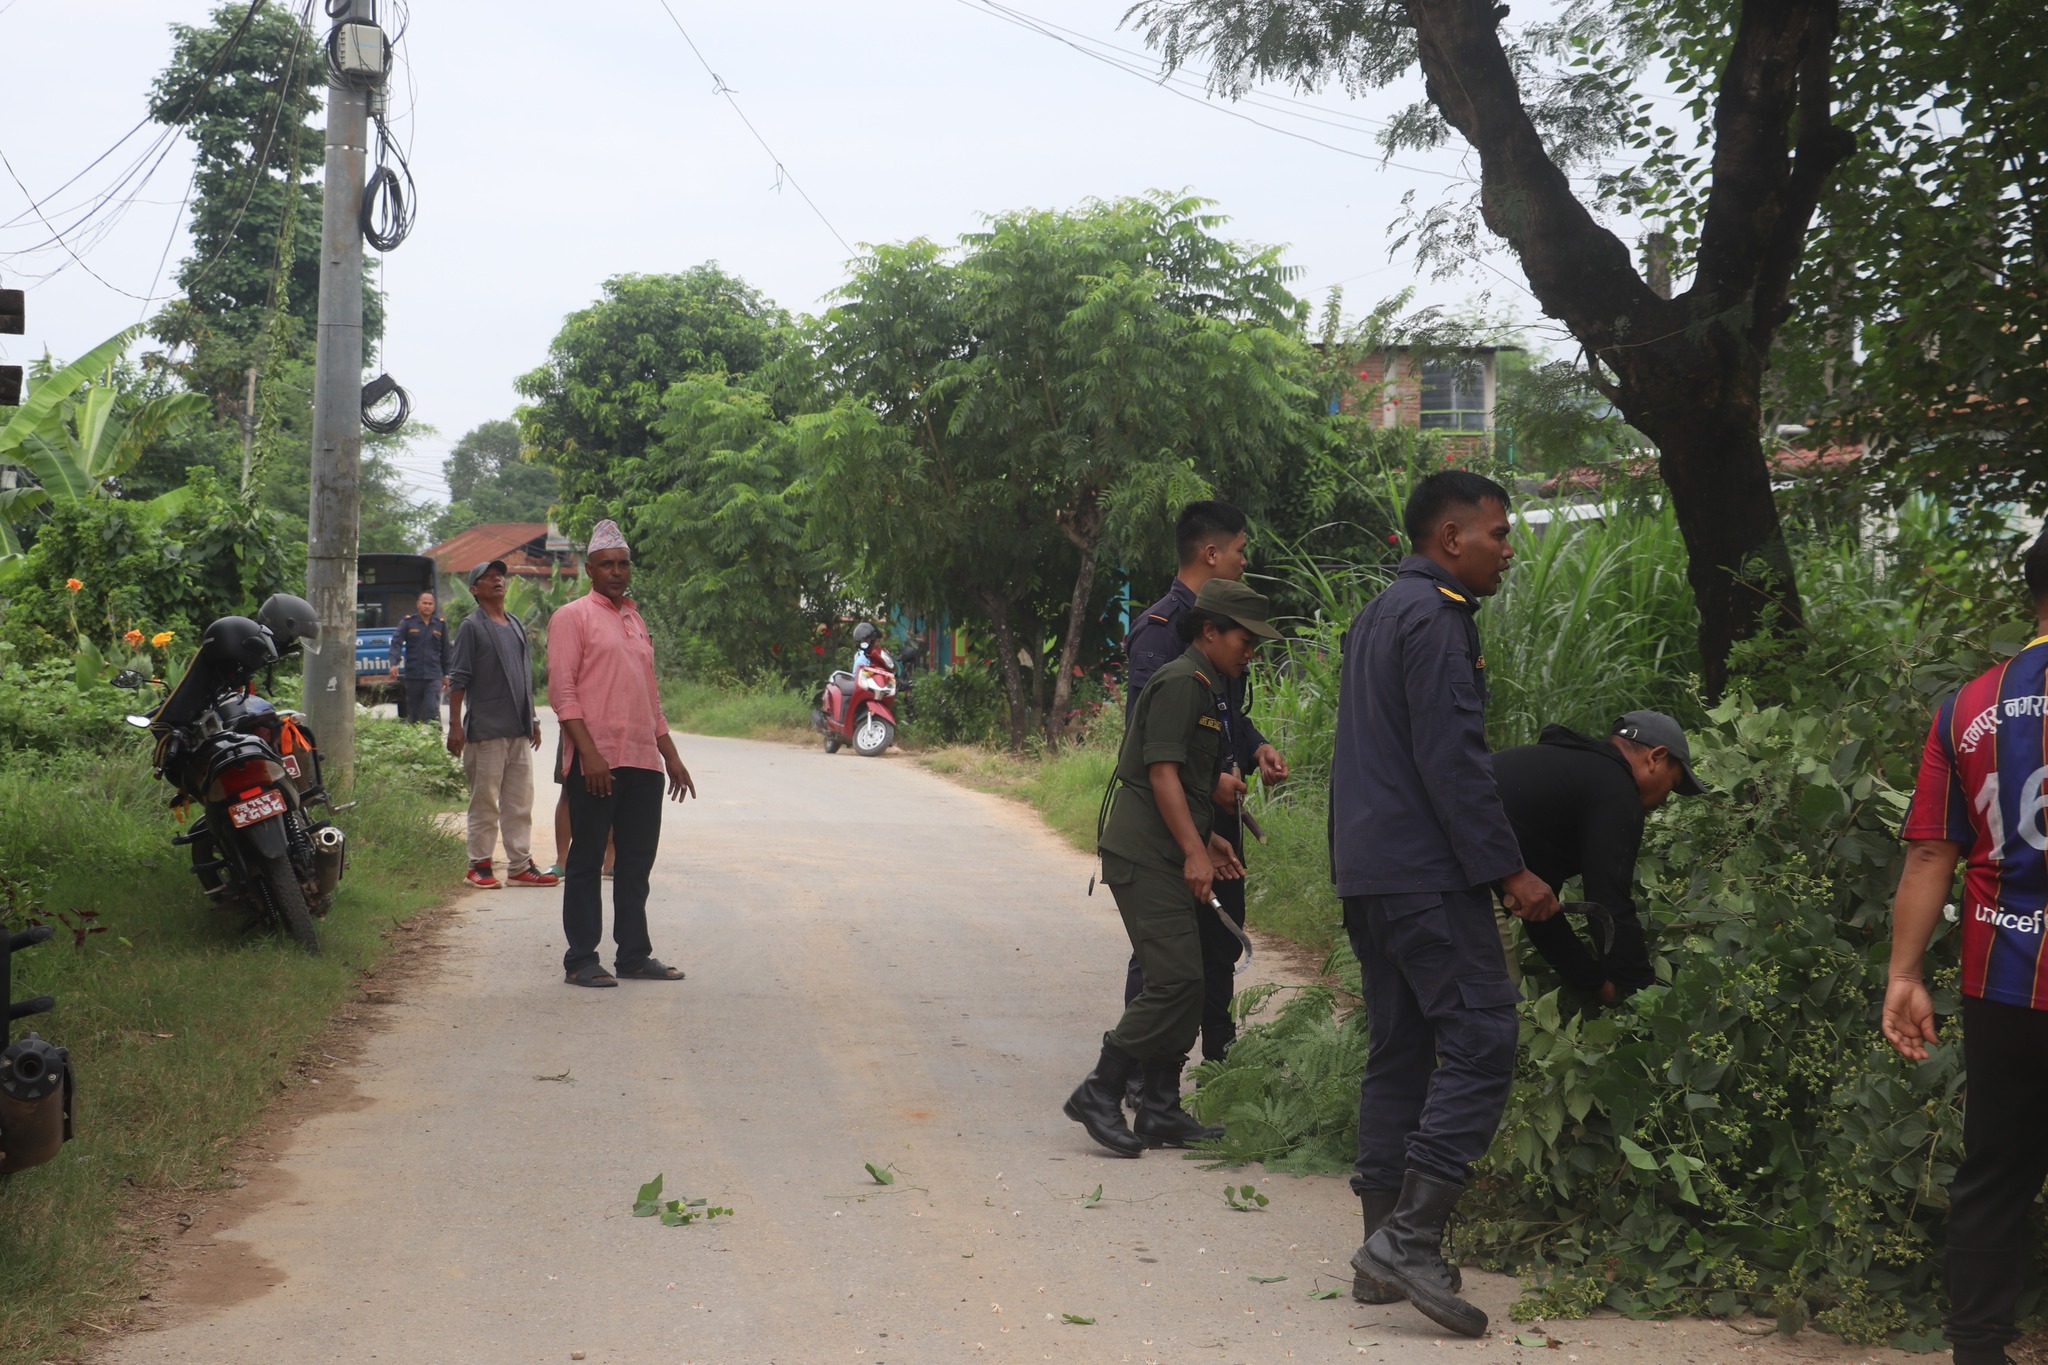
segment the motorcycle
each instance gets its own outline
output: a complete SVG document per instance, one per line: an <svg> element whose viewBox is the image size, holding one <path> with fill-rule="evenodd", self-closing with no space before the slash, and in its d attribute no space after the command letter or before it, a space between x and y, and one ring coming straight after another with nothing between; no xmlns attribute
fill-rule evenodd
<svg viewBox="0 0 2048 1365"><path fill-rule="evenodd" d="M55 1158L62 1144L73 1137L72 1114L74 1076L67 1049L50 1044L33 1031L20 1040L10 1040L11 1021L50 1011L56 1002L47 995L17 1002L11 997L12 954L49 939L53 930L47 924L11 934L0 928L0 1180Z"/></svg>
<svg viewBox="0 0 2048 1365"><path fill-rule="evenodd" d="M880 756L894 741L898 722L889 701L898 691L895 662L887 650L877 647L856 673L841 670L832 674L812 714L813 726L822 734L825 753L832 754L848 743L862 756Z"/></svg>
<svg viewBox="0 0 2048 1365"><path fill-rule="evenodd" d="M207 897L219 905L238 907L284 931L311 954L320 951L314 918L325 916L346 867L346 835L328 819L314 819L313 808L327 806L331 816L350 807L333 805L322 783L318 744L301 713L276 708L254 692L253 677L295 646L317 654L321 637L316 614L305 600L280 593L264 602L255 619L225 616L208 627L185 675L153 711L126 719L156 736L154 774L174 786L173 806L180 814L196 803L204 812L172 843L190 847L193 871ZM123 675L115 685L142 686L140 675Z"/></svg>

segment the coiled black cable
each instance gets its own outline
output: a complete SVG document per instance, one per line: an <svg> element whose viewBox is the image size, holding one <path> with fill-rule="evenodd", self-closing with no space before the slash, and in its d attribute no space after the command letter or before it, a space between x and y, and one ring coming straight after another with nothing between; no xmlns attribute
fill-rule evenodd
<svg viewBox="0 0 2048 1365"><path fill-rule="evenodd" d="M387 374L381 374L361 389L361 418L363 426L373 432L386 435L396 433L410 417L410 401L409 393Z"/></svg>

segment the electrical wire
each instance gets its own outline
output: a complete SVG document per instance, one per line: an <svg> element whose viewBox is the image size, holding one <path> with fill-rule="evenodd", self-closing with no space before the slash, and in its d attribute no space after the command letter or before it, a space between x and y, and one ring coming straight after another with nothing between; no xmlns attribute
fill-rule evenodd
<svg viewBox="0 0 2048 1365"><path fill-rule="evenodd" d="M778 187L785 182L795 189L819 220L849 254L854 254L854 248L838 230L796 179L737 103L732 90L715 71L677 17L668 0L657 0L714 83L713 94L722 95L775 165Z"/></svg>
<svg viewBox="0 0 2048 1365"><path fill-rule="evenodd" d="M137 294L112 283L87 264L80 253L67 238L66 233L76 233L79 224L74 223L61 232L41 213L41 205L57 192L37 202L6 158L4 152L0 152L0 163L31 203L29 210L49 228L53 235L43 246L54 244L62 247L71 261L61 265L36 279L37 286L65 270L69 264L76 264L104 286L117 293L146 305L179 297L181 293L189 295L191 289L203 282L224 259L229 248L234 244L235 236L254 198L256 191L266 177L270 155L285 108L292 102L294 87L293 77L297 69L302 44L310 23L312 0L306 0L299 12L300 23L296 25L293 45L279 83L279 96L271 113L271 120L257 149L257 154L252 158L249 184L233 220L224 234L219 249L209 258L183 290L161 295L156 294L154 281L148 295ZM85 244L88 250L104 239L119 215L107 222L95 233L92 241ZM166 145L164 153L159 155L155 164L137 187L137 192L161 164L169 149ZM174 126L167 129L164 138L151 146L164 145L165 139L175 139L181 130ZM0 259L8 259L33 252L39 248L25 248L20 251L4 254ZM220 58L208 75L207 84L217 73L225 58ZM182 108L187 108L201 91L195 90ZM256 0L247 19L266 0ZM124 212L133 199L123 201L120 211ZM174 241L178 225L174 222L171 236ZM103 153L92 165L104 159L110 153ZM72 183L79 177L75 176L65 184ZM162 275L160 264L158 279Z"/></svg>
<svg viewBox="0 0 2048 1365"><path fill-rule="evenodd" d="M410 394L387 374L381 374L361 389L361 420L364 427L379 434L393 434L403 426L412 411Z"/></svg>
<svg viewBox="0 0 2048 1365"><path fill-rule="evenodd" d="M166 127L114 186L99 199L103 204L157 149L178 136L177 122L199 97L207 92L221 72L267 0L252 0L240 22L214 57L213 61L178 103L175 109L166 114L169 102L154 108L91 162L39 201L24 191L30 201L29 207L2 223L0 227L13 227L32 214L40 218L43 207L111 156L151 122L161 122ZM83 218L68 229L74 232L84 224Z"/></svg>
<svg viewBox="0 0 2048 1365"><path fill-rule="evenodd" d="M387 253L396 249L411 232L417 211L417 192L409 166L393 140L384 118L376 118L377 139L375 151L376 164L365 185L359 216L359 226L366 241L379 252Z"/></svg>

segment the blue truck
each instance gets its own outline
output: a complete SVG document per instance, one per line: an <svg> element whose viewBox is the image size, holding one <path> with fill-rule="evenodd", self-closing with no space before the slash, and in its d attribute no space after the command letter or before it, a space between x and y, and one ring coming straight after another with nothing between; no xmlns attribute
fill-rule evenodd
<svg viewBox="0 0 2048 1365"><path fill-rule="evenodd" d="M416 610L418 594L432 590L440 600L439 566L433 558L421 555L389 554L365 554L358 557L355 665L358 700L370 701L396 689L389 681L392 640L398 625L406 615Z"/></svg>

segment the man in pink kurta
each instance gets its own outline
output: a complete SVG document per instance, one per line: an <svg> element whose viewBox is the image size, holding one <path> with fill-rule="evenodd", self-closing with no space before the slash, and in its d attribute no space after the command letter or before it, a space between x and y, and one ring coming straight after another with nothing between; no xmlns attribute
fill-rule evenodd
<svg viewBox="0 0 2048 1365"><path fill-rule="evenodd" d="M663 788L677 802L696 792L676 750L659 699L649 629L628 594L631 578L631 555L616 524L608 519L594 527L584 560L592 591L554 612L548 627L549 700L563 729L563 788L569 804L571 837L564 884L565 979L573 986L615 987L620 979L680 981L685 973L653 957L646 910L650 873L658 849ZM613 914L614 974L603 970L599 953L603 929L602 870L608 838L614 846Z"/></svg>

